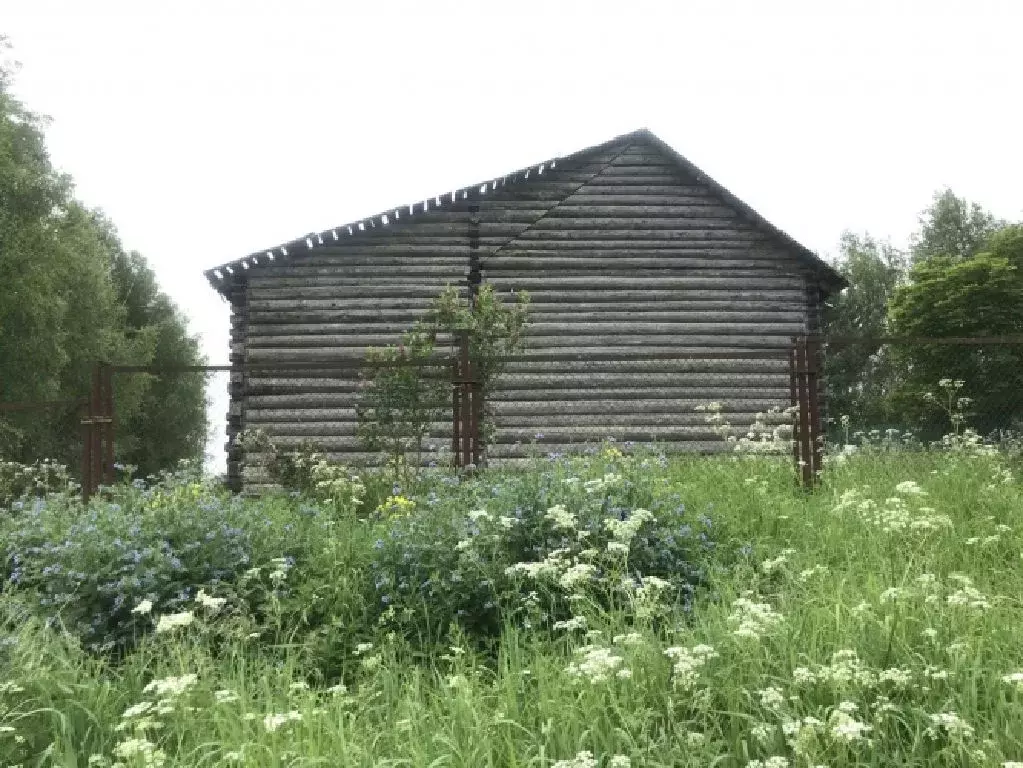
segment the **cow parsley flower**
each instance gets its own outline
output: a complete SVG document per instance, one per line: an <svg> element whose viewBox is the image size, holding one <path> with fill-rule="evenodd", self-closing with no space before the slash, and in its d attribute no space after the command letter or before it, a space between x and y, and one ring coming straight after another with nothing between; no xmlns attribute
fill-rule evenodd
<svg viewBox="0 0 1023 768"><path fill-rule="evenodd" d="M208 610L213 613L218 612L227 602L226 598L219 598L208 595L204 589L200 589L196 596L195 601Z"/></svg>
<svg viewBox="0 0 1023 768"><path fill-rule="evenodd" d="M552 768L597 768L598 762L593 756L592 752L586 750L578 752L573 758L565 760L559 760L554 763Z"/></svg>
<svg viewBox="0 0 1023 768"><path fill-rule="evenodd" d="M160 616L155 629L156 633L163 633L168 632L191 625L195 618L193 612L189 611L185 611L173 614L168 614Z"/></svg>
<svg viewBox="0 0 1023 768"><path fill-rule="evenodd" d="M1023 672L1014 672L1005 675L1001 678L1004 683L1014 686L1019 692L1023 693Z"/></svg>
<svg viewBox="0 0 1023 768"><path fill-rule="evenodd" d="M555 528L567 530L575 529L577 522L575 514L571 512L562 504L558 504L549 508L545 514L545 518L551 521Z"/></svg>
<svg viewBox="0 0 1023 768"><path fill-rule="evenodd" d="M757 640L766 632L783 621L783 617L778 613L767 603L758 603L744 597L736 600L732 603L733 611L728 618L729 623L737 625L732 634L738 637Z"/></svg>
<svg viewBox="0 0 1023 768"><path fill-rule="evenodd" d="M772 756L762 760L757 759L747 762L746 768L788 768L791 764L787 757L780 756Z"/></svg>
<svg viewBox="0 0 1023 768"><path fill-rule="evenodd" d="M134 614L147 615L152 611L153 607L152 601L148 599L144 599L133 608L131 612Z"/></svg>
<svg viewBox="0 0 1023 768"><path fill-rule="evenodd" d="M776 709L781 707L785 703L785 699L783 691L776 687L772 686L758 691L761 706L767 709Z"/></svg>
<svg viewBox="0 0 1023 768"><path fill-rule="evenodd" d="M267 732L274 732L284 725L290 722L300 721L302 718L302 713L295 711L279 714L270 714L265 716L263 722L264 727Z"/></svg>
<svg viewBox="0 0 1023 768"><path fill-rule="evenodd" d="M194 674L187 674L177 677L172 676L162 679L152 681L144 687L143 693L154 693L159 697L171 697L179 695L192 686L196 684L198 677Z"/></svg>
<svg viewBox="0 0 1023 768"><path fill-rule="evenodd" d="M942 733L952 738L966 739L972 737L975 729L953 711L928 715L932 724L926 729L926 733L932 738L938 738Z"/></svg>
<svg viewBox="0 0 1023 768"><path fill-rule="evenodd" d="M685 690L692 689L698 681L700 669L711 659L718 657L718 653L709 645L699 644L690 649L685 647L670 647L664 650L664 654L674 661L673 674L673 684L678 688Z"/></svg>
<svg viewBox="0 0 1023 768"><path fill-rule="evenodd" d="M555 622L553 627L556 631L560 629L569 631L582 630L586 629L586 620L585 616L575 616L570 619Z"/></svg>
<svg viewBox="0 0 1023 768"><path fill-rule="evenodd" d="M829 723L833 737L838 740L847 743L852 743L864 739L868 733L872 730L872 726L855 719L850 712L839 708L832 713ZM852 702L842 702L848 704Z"/></svg>
<svg viewBox="0 0 1023 768"><path fill-rule="evenodd" d="M591 684L599 684L607 681L620 669L624 662L623 658L614 654L610 649L599 646L585 646L576 650L576 654L581 657L579 661L571 663L565 670L568 674Z"/></svg>
<svg viewBox="0 0 1023 768"><path fill-rule="evenodd" d="M591 580L596 572L595 566L587 563L578 563L568 568L559 578L559 583L565 590L572 590L581 584Z"/></svg>
<svg viewBox="0 0 1023 768"><path fill-rule="evenodd" d="M926 492L914 481L911 480L907 481L903 481L897 484L895 489L896 493L904 495L921 496L926 495Z"/></svg>

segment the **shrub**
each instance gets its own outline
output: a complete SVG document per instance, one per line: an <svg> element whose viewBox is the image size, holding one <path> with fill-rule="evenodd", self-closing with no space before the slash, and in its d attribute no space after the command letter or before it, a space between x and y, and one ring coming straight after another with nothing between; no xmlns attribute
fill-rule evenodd
<svg viewBox="0 0 1023 768"><path fill-rule="evenodd" d="M5 581L8 588L32 594L45 614L60 621L92 651L115 651L129 646L153 624L149 618L132 612L144 599L151 602L155 613L181 611L193 601L198 588L233 588L247 569L270 564L276 558L288 558L288 562L305 561L331 536L337 513L313 502L275 497L255 501L220 493L211 485L169 477L150 488L122 487L113 494L114 501L94 500L87 508L74 498L58 497L37 500L3 522Z"/></svg>
<svg viewBox="0 0 1023 768"><path fill-rule="evenodd" d="M0 508L5 508L11 505L14 501L28 497L40 498L49 493L57 493L73 490L74 486L66 466L53 461L44 459L31 464L22 464L17 462L0 460Z"/></svg>
<svg viewBox="0 0 1023 768"><path fill-rule="evenodd" d="M376 541L372 569L376 596L385 624L421 641L440 641L452 623L480 639L496 636L507 621L548 627L571 616L575 593L584 594L597 612L635 597L640 575L665 580L676 601L688 606L702 578L701 555L714 546L708 518L692 519L677 495L663 493L654 462L617 456L610 459L566 460L524 473L489 473L454 487L444 496L432 490L418 497L416 514L394 518Z"/></svg>

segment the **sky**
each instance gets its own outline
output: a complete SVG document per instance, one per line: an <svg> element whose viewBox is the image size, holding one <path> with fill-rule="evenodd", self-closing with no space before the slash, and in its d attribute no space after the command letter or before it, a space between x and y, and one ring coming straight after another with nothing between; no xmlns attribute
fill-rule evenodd
<svg viewBox="0 0 1023 768"><path fill-rule="evenodd" d="M793 1L537 2L386 2L290 0L183 0L163 4L115 0L0 0L0 27L21 66L14 90L29 108L52 118L46 135L53 163L74 177L79 198L109 214L127 247L142 251L199 336L210 363L227 362L228 306L206 283L203 270L267 247L577 150L637 128L647 127L782 229L826 258L833 255L842 230L865 231L904 246L935 191L947 186L1005 219L1023 219L1023 104L1021 100L1023 3L1013 0L845 2ZM221 466L227 379L211 382L214 465Z"/></svg>

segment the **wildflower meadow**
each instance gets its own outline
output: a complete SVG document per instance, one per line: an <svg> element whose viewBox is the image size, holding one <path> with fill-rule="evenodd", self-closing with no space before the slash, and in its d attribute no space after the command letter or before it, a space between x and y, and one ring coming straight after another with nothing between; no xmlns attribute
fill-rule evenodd
<svg viewBox="0 0 1023 768"><path fill-rule="evenodd" d="M1018 459L967 434L930 448L863 436L851 447L831 452L820 487L811 494L796 486L790 462L751 452L716 458L676 457L610 444L581 457L538 458L525 469L483 471L467 478L436 469L408 487L334 474L326 493L232 497L211 480L186 472L109 489L85 508L70 492L21 497L4 517L0 709L0 764L7 766L148 767L279 766L529 766L534 768L912 766L1023 766L1023 490Z"/></svg>

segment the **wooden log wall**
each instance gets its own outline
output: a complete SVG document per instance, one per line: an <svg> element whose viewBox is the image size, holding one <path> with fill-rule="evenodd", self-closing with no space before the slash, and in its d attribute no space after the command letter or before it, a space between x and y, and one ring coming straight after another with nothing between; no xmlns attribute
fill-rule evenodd
<svg viewBox="0 0 1023 768"><path fill-rule="evenodd" d="M711 451L725 447L700 407L721 403L725 420L743 435L759 413L789 405L789 370L785 351L770 359L747 350L761 344L786 345L791 337L808 331L808 298L813 282L806 267L714 194L709 186L690 176L660 150L640 141L580 160L550 175L550 184L566 194L535 224L483 260L483 278L503 292L526 290L532 297L528 348L535 353L651 352L676 354L674 360L638 362L548 362L512 366L492 400L498 436L489 456L496 460L518 459L536 451L577 451L603 438L664 444L668 450ZM529 201L544 184L540 181L520 196ZM707 359L706 353L733 349L732 355ZM581 183L576 188L562 188L562 182Z"/></svg>
<svg viewBox="0 0 1023 768"><path fill-rule="evenodd" d="M634 138L580 156L470 201L479 206L482 277L507 296L523 288L532 295L527 350L537 354L580 353L584 359L576 362L543 361L513 364L492 398L498 436L489 458L500 461L525 457L534 441L551 451L576 450L609 436L620 440L663 441L678 450L718 450L723 446L696 407L720 401L731 424L744 430L757 412L788 405L788 354L779 350L776 360L742 353L742 344L783 343L809 329L814 282L806 266L718 197L707 184L688 176L658 148ZM241 320L232 336L233 354L249 363L269 364L312 359L327 361L363 354L368 347L394 343L448 283L465 288L469 264L467 204L449 202L338 242L322 245L292 259L248 270ZM234 393L240 424L266 429L284 447L312 440L333 459L354 463L365 461L355 436L358 381L351 375L293 372L249 375ZM585 360L588 351L674 353L671 360L627 363ZM247 483L263 482L259 456L245 457ZM450 445L450 424L436 424L432 444ZM735 348L734 356L704 359L702 352Z"/></svg>

